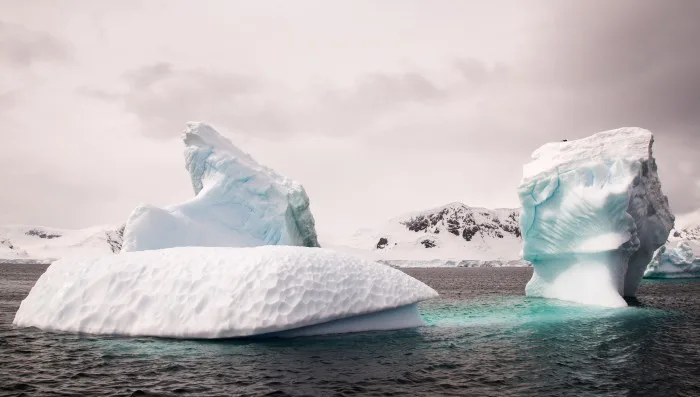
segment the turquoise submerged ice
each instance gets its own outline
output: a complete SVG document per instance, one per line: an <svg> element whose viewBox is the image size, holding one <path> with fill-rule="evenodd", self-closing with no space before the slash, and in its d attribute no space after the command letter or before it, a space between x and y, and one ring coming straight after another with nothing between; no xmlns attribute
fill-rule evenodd
<svg viewBox="0 0 700 397"><path fill-rule="evenodd" d="M124 234L122 252L126 252L184 246L211 246L240 247L270 245L319 246L313 216L309 208L309 199L304 189L298 182L282 176L255 161L252 157L238 148L209 125L201 122L190 122L181 136L185 145L185 164L191 178L195 196L188 201L165 208L143 205L136 208L128 218Z"/></svg>
<svg viewBox="0 0 700 397"><path fill-rule="evenodd" d="M674 217L670 211L667 198L662 192L655 161L652 155L653 134L641 128L622 128L603 132L578 140L545 144L532 154L532 161L524 166L519 195L522 206L521 223L523 239L523 258L534 264L534 273L526 288L526 295L613 307L627 306L623 297L635 296L638 286L655 250L665 243L674 223Z"/></svg>

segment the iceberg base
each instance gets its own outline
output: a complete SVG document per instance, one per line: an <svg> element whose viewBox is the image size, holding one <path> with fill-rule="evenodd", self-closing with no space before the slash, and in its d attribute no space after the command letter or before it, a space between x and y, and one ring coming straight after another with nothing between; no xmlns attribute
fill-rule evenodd
<svg viewBox="0 0 700 397"><path fill-rule="evenodd" d="M614 251L612 252L600 253L585 255L578 254L567 258L555 258L544 260L536 260L532 277L525 287L526 296L559 299L583 304L610 307L624 307L628 305L623 298L625 270L627 266L628 253Z"/></svg>
<svg viewBox="0 0 700 397"><path fill-rule="evenodd" d="M340 319L320 324L278 332L255 336L264 338L269 337L289 338L296 337L333 334L373 331L383 331L413 328L425 325L425 324L418 310L417 304L411 304L392 309L389 309L378 312Z"/></svg>

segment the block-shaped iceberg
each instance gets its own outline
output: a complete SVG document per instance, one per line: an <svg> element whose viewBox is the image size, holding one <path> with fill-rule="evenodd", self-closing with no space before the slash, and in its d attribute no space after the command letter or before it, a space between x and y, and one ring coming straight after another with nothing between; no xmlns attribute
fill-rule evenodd
<svg viewBox="0 0 700 397"><path fill-rule="evenodd" d="M100 334L186 338L219 338L261 335L290 336L408 328L423 325L416 306L417 302L438 296L432 288L396 269L325 249L287 246L265 246L248 248L202 247L184 247L124 253L109 256L62 259L54 262L38 280L16 313L13 324L22 327L32 326L45 330Z"/></svg>
<svg viewBox="0 0 700 397"><path fill-rule="evenodd" d="M195 197L183 203L164 208L142 205L136 208L128 218L121 251L125 252L185 246L207 246L244 247L266 245L288 245L314 247L319 246L313 217L309 207L309 199L304 189L298 182L284 177L258 163L207 124L199 122L192 122L187 125L182 137L185 145L185 165L191 177Z"/></svg>
<svg viewBox="0 0 700 397"><path fill-rule="evenodd" d="M614 307L627 306L623 297L633 297L655 250L665 243L674 223L674 217L670 211L667 198L662 192L655 160L652 154L653 134L641 128L622 128L598 133L583 139L545 144L532 154L532 161L525 165L519 193L522 209L520 222L523 238L523 258L534 265L534 273L526 288L526 295L560 299L582 303Z"/></svg>

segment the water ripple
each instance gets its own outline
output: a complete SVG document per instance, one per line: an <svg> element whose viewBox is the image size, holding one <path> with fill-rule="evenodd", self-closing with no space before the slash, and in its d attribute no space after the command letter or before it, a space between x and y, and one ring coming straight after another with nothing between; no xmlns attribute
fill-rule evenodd
<svg viewBox="0 0 700 397"><path fill-rule="evenodd" d="M647 396L700 395L700 382L696 372L700 365L700 281L645 281L640 290L639 305L623 309L594 308L540 299L527 299L521 295L532 269L409 269L405 270L440 291L441 299L425 303L420 307L428 326L421 329L280 340L235 340L197 341L144 338L102 337L43 332L35 329L15 329L10 325L17 307L45 267L29 265L0 265L0 358L0 395L20 396L77 395L104 396L298 396L302 395L369 396L497 396L550 395L603 396L642 395Z"/></svg>

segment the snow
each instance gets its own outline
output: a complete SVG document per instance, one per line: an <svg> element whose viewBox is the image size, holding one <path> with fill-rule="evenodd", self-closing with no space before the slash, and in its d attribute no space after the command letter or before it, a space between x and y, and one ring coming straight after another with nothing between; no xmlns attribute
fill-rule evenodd
<svg viewBox="0 0 700 397"><path fill-rule="evenodd" d="M274 171L258 163L249 155L240 150L208 124L197 122L192 122L187 125L182 137L185 147L185 164L192 181L195 197L185 202L164 208L143 204L134 210L127 221L122 252L138 251L183 246L200 246L245 247L267 245L289 245L313 247L318 246L314 219L309 208L309 199L303 187L297 182L279 175Z"/></svg>
<svg viewBox="0 0 700 397"><path fill-rule="evenodd" d="M440 207L404 214L390 219L373 228L362 229L346 238L338 239L328 243L324 242L324 246L398 266L454 266L463 261L512 263L519 260L522 242L518 228L518 209L491 209L471 207L461 203L451 203ZM380 245L382 239L386 240L386 244Z"/></svg>
<svg viewBox="0 0 700 397"><path fill-rule="evenodd" d="M66 256L108 254L118 252L121 246L122 232L121 226L106 225L80 229L63 229L40 226L20 225L2 225L0 229L0 262L31 263L49 263L54 260Z"/></svg>
<svg viewBox="0 0 700 397"><path fill-rule="evenodd" d="M655 250L664 244L674 223L667 199L662 193L655 160L652 155L653 136L651 132L640 128L622 128L601 132L579 140L544 144L532 154L532 161L524 166L519 196L523 208L520 221L523 238L523 258L534 265L534 273L526 288L526 295L567 300L587 304L615 307L626 306L625 297L633 297Z"/></svg>
<svg viewBox="0 0 700 397"><path fill-rule="evenodd" d="M266 246L246 248L209 247L182 247L123 253L119 255L61 259L53 263L39 279L17 311L13 324L22 327L35 327L45 330L100 334L186 338L219 338L261 335L289 336L394 329L421 326L423 322L415 306L417 302L438 296L432 288L396 269L326 249L288 246Z"/></svg>

